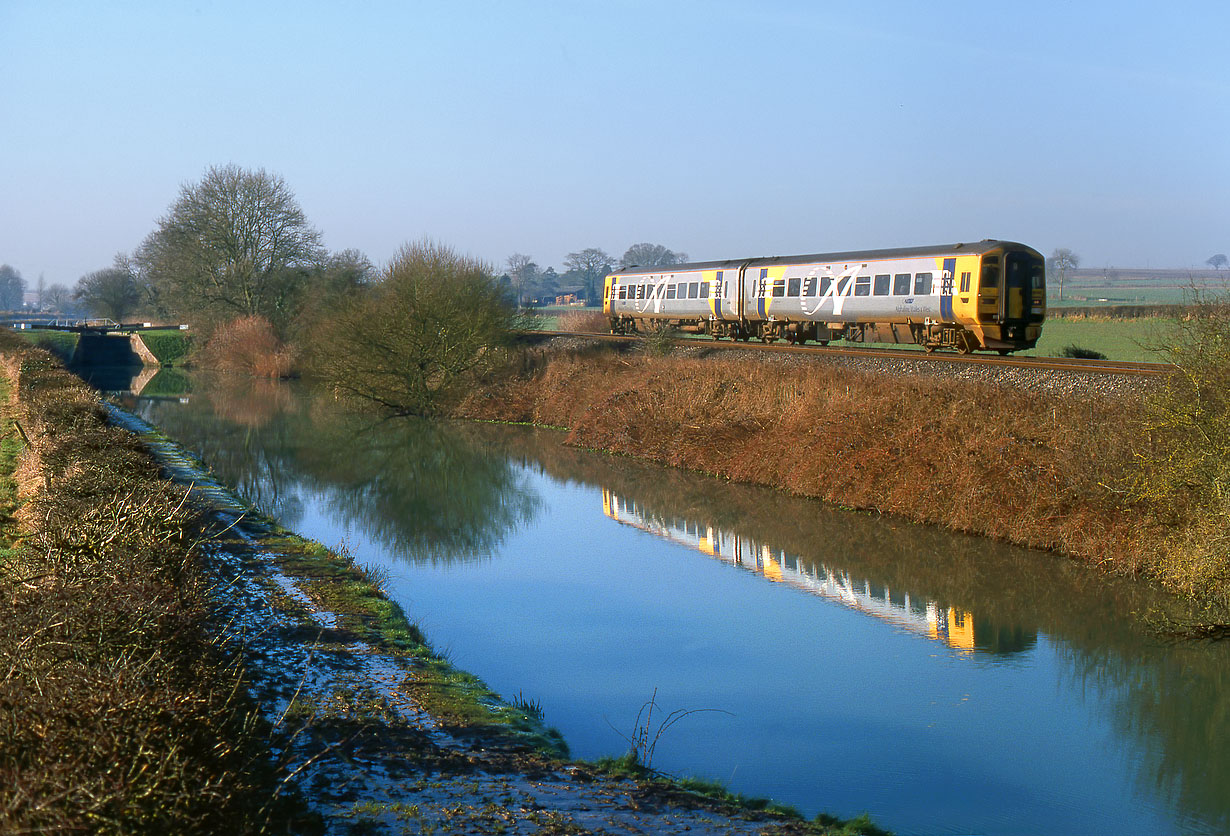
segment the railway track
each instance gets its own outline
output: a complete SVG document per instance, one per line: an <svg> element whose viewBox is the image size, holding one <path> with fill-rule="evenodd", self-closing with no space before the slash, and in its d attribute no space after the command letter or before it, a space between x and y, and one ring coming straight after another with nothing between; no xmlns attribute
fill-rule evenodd
<svg viewBox="0 0 1230 836"><path fill-rule="evenodd" d="M1085 359L985 354L929 353L919 349L902 349L856 346L808 346L681 337L673 341L680 346L698 346L718 350L744 350L802 354L821 356L900 360L924 363L942 363L1021 368L1042 371L1061 371L1075 373L1138 376L1164 376L1174 371L1174 367L1168 364ZM616 343L636 342L640 338L634 335L615 335L603 333L549 331L525 331L524 336L584 338Z"/></svg>

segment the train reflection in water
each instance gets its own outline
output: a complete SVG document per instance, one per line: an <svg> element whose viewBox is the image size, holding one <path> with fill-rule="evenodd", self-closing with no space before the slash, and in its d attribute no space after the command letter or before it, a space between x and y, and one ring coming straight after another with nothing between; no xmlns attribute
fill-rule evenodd
<svg viewBox="0 0 1230 836"><path fill-rule="evenodd" d="M848 572L808 560L743 535L673 516L659 514L603 488L604 515L618 522L629 525L731 564L754 572L766 578L844 605L914 633L939 641L963 654L983 650L1001 654L1015 653L1032 647L1036 642L1036 632L999 629L986 622L976 622L972 613L961 608L912 597L908 592L894 590L865 578L852 577Z"/></svg>

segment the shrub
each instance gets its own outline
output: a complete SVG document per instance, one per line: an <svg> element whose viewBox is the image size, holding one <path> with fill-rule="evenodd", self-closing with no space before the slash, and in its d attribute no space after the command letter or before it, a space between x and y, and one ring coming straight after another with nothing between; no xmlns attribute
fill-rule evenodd
<svg viewBox="0 0 1230 836"><path fill-rule="evenodd" d="M1059 354L1060 357L1078 359L1086 359L1103 360L1107 359L1105 354L1096 350L1084 348L1071 344L1062 349Z"/></svg>
<svg viewBox="0 0 1230 836"><path fill-rule="evenodd" d="M507 345L521 318L497 284L488 265L438 244L426 241L404 246L376 283L349 298L322 329L310 360L310 369L341 396L375 405L398 415L432 414L461 396L475 377L497 362L497 349Z"/></svg>
<svg viewBox="0 0 1230 836"><path fill-rule="evenodd" d="M589 310L581 311L568 311L560 315L557 321L556 330L577 333L607 333L610 329L610 322L607 316L598 311Z"/></svg>
<svg viewBox="0 0 1230 836"><path fill-rule="evenodd" d="M277 338L270 322L261 316L252 315L235 319L218 326L197 356L201 365L223 371L249 374L257 377L280 378L291 375L294 351Z"/></svg>

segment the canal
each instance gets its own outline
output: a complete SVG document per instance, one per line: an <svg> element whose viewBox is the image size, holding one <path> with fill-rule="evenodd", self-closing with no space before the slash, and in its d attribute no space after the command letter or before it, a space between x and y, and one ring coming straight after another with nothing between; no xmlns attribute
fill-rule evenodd
<svg viewBox="0 0 1230 836"><path fill-rule="evenodd" d="M864 812L899 834L1218 834L1230 829L1230 644L1164 644L1141 626L1144 619L1182 608L1139 584L1113 581L1063 559L565 446L559 433L514 427L376 420L347 413L303 387L260 381L222 381L173 375L140 385L162 397L121 396L120 401L190 448L249 500L288 527L387 571L389 592L448 657L507 697L536 702L581 758L625 753L643 707L655 694L659 709L649 727L655 769L719 781L735 791L849 817ZM657 735L660 721L674 711L689 712Z"/></svg>

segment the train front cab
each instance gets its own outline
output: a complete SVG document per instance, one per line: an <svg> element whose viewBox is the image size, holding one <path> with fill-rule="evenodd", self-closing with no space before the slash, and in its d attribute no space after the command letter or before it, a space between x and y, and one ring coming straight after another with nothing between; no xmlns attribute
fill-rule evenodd
<svg viewBox="0 0 1230 836"><path fill-rule="evenodd" d="M1045 263L1041 254L1027 247L1016 245L986 252L981 258L977 308L977 330L984 348L1002 353L1032 348L1036 345L1045 316Z"/></svg>

